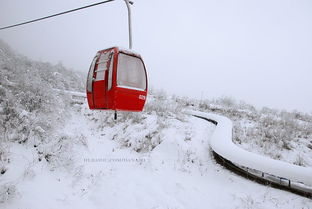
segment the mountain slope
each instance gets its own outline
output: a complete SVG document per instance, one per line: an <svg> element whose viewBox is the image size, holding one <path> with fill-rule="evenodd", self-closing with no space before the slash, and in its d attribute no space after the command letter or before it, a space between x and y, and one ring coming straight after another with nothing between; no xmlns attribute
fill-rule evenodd
<svg viewBox="0 0 312 209"><path fill-rule="evenodd" d="M133 113L119 112L117 121L113 121L113 113L109 111L92 111L88 109L86 102L82 105L72 103L71 96L62 90L79 91L84 89L81 76L58 65L54 66L47 63L36 62L16 54L1 42L0 60L1 86L0 116L1 130L0 151L1 155L0 194L0 202L1 208L142 208L285 208L312 208L311 200L283 191L257 184L234 174L214 162L209 147L209 139L214 130L214 125L200 119L183 114L183 110L190 108L201 108L186 99L166 95L164 92L153 92L149 95L145 109L142 113Z"/></svg>

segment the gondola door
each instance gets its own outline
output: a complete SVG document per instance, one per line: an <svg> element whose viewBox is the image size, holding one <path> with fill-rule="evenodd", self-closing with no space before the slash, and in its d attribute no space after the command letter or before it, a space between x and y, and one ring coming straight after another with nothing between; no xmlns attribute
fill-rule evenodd
<svg viewBox="0 0 312 209"><path fill-rule="evenodd" d="M147 77L146 73L145 66L141 57L132 53L127 52L123 50L118 54L117 73L117 78L116 82L117 84L115 92L116 97L115 98L115 108L119 110L132 111L142 111L146 100L147 92Z"/></svg>
<svg viewBox="0 0 312 209"><path fill-rule="evenodd" d="M110 51L105 51L100 54L100 55L97 61L96 62L94 70L93 85L93 101L95 109L104 109L108 108L107 105L107 83L109 62L111 53L108 52Z"/></svg>

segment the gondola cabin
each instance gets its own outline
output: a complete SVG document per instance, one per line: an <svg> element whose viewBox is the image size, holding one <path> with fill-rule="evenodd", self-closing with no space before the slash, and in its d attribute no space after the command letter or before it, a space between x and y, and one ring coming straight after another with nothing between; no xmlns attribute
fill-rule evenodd
<svg viewBox="0 0 312 209"><path fill-rule="evenodd" d="M136 53L127 50L123 50L117 47L113 47L105 50L98 51L91 64L88 75L86 88L88 104L90 109L112 110L131 111L142 111L147 97L147 75L144 63L140 55Z"/></svg>

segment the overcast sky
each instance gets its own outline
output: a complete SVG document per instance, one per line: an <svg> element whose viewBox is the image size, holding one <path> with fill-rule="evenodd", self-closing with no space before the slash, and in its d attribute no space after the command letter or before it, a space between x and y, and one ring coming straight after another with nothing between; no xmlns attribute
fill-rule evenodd
<svg viewBox="0 0 312 209"><path fill-rule="evenodd" d="M296 109L307 112L312 112L312 0L248 0L244 1L240 0L201 0L195 1L173 0L169 1L161 0L135 0L132 7L133 19L133 49L142 55L147 67L150 85L158 89L162 89L175 94L210 99L215 97L228 96L257 105L289 110ZM0 32L0 38L17 51L33 59L55 63L61 62L66 66L87 73L91 61L97 50L115 46L128 47L127 18L126 6L122 0L117 0L113 2L74 13ZM1 0L0 7L0 27L52 14L97 2L89 0L29 0L25 1L15 0Z"/></svg>

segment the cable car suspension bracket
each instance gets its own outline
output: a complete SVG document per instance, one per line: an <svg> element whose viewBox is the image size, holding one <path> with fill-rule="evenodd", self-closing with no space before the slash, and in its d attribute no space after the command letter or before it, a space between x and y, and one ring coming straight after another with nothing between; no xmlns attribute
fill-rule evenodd
<svg viewBox="0 0 312 209"><path fill-rule="evenodd" d="M131 19L131 12L130 5L133 5L133 1L125 0L124 1L126 4L128 12L128 26L129 42L129 48L131 51L132 47L132 27L131 22L132 24ZM117 111L115 111L114 114L114 120L117 120Z"/></svg>

